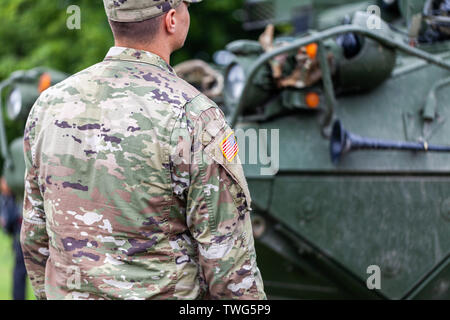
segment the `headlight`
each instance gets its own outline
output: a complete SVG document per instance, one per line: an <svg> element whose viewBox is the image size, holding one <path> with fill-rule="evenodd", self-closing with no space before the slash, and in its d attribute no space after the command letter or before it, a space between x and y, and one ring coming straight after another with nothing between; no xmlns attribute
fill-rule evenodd
<svg viewBox="0 0 450 320"><path fill-rule="evenodd" d="M229 69L228 73L226 77L226 82L225 89L226 93L230 98L236 102L240 97L243 92L245 84L246 78L245 72L243 68L239 64L235 63Z"/></svg>
<svg viewBox="0 0 450 320"><path fill-rule="evenodd" d="M21 113L22 107L22 96L19 88L15 88L10 95L7 104L7 110L8 116L11 120L15 120L19 115Z"/></svg>
<svg viewBox="0 0 450 320"><path fill-rule="evenodd" d="M39 93L37 89L35 84L31 83L17 83L12 87L12 91L7 99L7 115L10 120L22 120L26 119L31 108L34 103L38 97Z"/></svg>

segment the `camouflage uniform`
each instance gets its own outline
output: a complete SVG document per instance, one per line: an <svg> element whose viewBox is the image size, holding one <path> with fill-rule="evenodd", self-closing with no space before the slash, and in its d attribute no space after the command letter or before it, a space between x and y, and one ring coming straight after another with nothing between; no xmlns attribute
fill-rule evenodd
<svg viewBox="0 0 450 320"><path fill-rule="evenodd" d="M231 161L225 158L221 144L232 133L221 110L211 101L177 76L169 65L160 57L151 53L127 48L113 47L104 61L77 74L44 92L31 110L25 130L24 145L27 171L25 184L24 217L21 238L27 268L36 296L49 299L203 299L265 299L262 280L257 266L250 216L250 195L238 156Z"/></svg>

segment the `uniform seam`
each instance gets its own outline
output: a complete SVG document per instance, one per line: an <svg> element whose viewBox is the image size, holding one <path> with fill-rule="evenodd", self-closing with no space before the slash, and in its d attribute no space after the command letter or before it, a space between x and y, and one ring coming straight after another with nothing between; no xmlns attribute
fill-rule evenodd
<svg viewBox="0 0 450 320"><path fill-rule="evenodd" d="M230 178L231 179L233 184L239 189L236 190L240 192L238 193L244 193L244 189L243 188L234 176L235 175L231 174L225 166L222 166L227 174ZM247 203L246 209L241 215L241 213L239 209L240 205L244 205L246 203L246 199L245 198L241 200L240 199L241 203L238 203L238 200L233 197L233 202L235 205L237 213L239 217L243 216L248 210L248 205ZM230 194L231 194L231 186L227 185L227 189Z"/></svg>
<svg viewBox="0 0 450 320"><path fill-rule="evenodd" d="M119 59L109 58L106 59L106 58L102 61L124 62L127 62L133 64L140 64L152 66L157 68L161 70L162 71L167 72L172 76L176 76L176 74L169 69L164 68L161 66L160 65L149 62L142 61L130 59L123 58Z"/></svg>
<svg viewBox="0 0 450 320"><path fill-rule="evenodd" d="M198 94L191 98L187 99L186 98L186 103L183 105L181 109L183 109L186 115L186 119L187 121L189 120L188 113L188 105L189 105L195 100L202 95L202 93L198 93ZM204 111L202 111L199 115L196 121L194 122L197 122L201 115ZM194 128L195 130L195 125Z"/></svg>
<svg viewBox="0 0 450 320"><path fill-rule="evenodd" d="M250 264L252 264L252 260L250 256L249 247L249 239L245 231L243 231L242 235L241 235L244 241L245 249L245 254ZM255 294L259 295L258 287L256 279L254 273L253 275L253 270L251 270L250 275L251 276L254 283L249 289L249 292L252 292L252 288L254 288L253 290ZM256 262L256 256L255 258L255 264ZM246 223L243 223L243 227L245 224Z"/></svg>
<svg viewBox="0 0 450 320"><path fill-rule="evenodd" d="M168 210L166 218L169 223L170 212L175 205L176 201L174 192L172 176L172 172L173 168L170 164L171 162L171 150L172 138L178 119L179 118L171 118L170 122L173 122L171 126L170 134L168 138L168 148L165 149L165 156L166 156L164 160L168 160L168 169L166 169L167 175L167 180L169 184L170 196L170 201L168 206ZM172 264L175 268L174 277L173 276L170 283L171 287L170 290L173 296L175 295L176 289L176 285L178 281L178 273L175 254L174 254L173 250L169 250L172 262ZM170 231L169 227L168 234L168 240L170 241L174 234Z"/></svg>
<svg viewBox="0 0 450 320"><path fill-rule="evenodd" d="M36 118L36 108L33 108L32 119L35 118L37 119L34 127L30 129L28 137L29 144L31 157L31 168L28 169L28 173L33 167L34 171L34 176L36 179L36 185L38 186L39 194L43 201L44 195L42 194L41 187L39 179L40 181L40 170L38 166L35 164L37 163L36 156L37 158L36 151L36 138L39 118ZM45 211L43 210L42 209L44 216L45 218ZM34 205L33 208L34 210Z"/></svg>
<svg viewBox="0 0 450 320"><path fill-rule="evenodd" d="M199 167L200 173L202 177L203 184L202 185L202 189L208 209L209 214L208 215L208 223L211 229L212 234L217 232L216 225L216 221L213 208L211 196L210 197L206 191L205 193L205 187L207 182L206 177L206 166L202 158ZM203 148L200 155L203 159L204 150Z"/></svg>
<svg viewBox="0 0 450 320"><path fill-rule="evenodd" d="M209 214L208 215L208 223L211 229L211 234L217 234L217 223L216 218L214 214L214 208L212 199L210 194L209 196L205 189L207 183L206 174L207 167L203 159L205 155L211 158L211 160L216 161L205 151L206 147L202 144L201 156L202 158L199 167L203 183L204 181L202 188L204 196L205 194L206 203L208 207ZM211 106L199 113L198 119L200 119L204 113L211 109L217 109L217 106ZM216 139L214 136L210 143Z"/></svg>
<svg viewBox="0 0 450 320"><path fill-rule="evenodd" d="M213 212L214 213L212 201L211 197L205 192L206 178L206 165L203 160L204 153L205 148L202 143L202 149L195 154L194 152L194 158L198 157L197 161L199 168L199 172L203 183L202 186L202 191L205 198L205 202L208 208L208 224L211 230L211 233L217 233L216 222ZM196 119L194 127L194 132L199 120L205 112L212 108L218 108L212 105L206 109L201 111ZM193 102L197 98L202 96L202 93L200 93L194 97L188 102L185 105L185 110L186 114L188 113L187 106Z"/></svg>

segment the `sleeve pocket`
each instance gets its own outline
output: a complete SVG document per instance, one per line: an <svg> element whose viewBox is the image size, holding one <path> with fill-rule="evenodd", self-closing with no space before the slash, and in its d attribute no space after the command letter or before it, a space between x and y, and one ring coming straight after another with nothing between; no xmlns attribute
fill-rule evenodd
<svg viewBox="0 0 450 320"><path fill-rule="evenodd" d="M247 183L240 160L237 154L233 159L229 160L226 156L222 146L222 144L230 135L234 135L233 131L226 125L212 138L210 137L203 138L204 144L204 152L224 169L230 177L233 182L229 184L229 189L238 208L239 212L243 212L247 209L250 210L251 198ZM210 134L206 128L202 134L208 136Z"/></svg>

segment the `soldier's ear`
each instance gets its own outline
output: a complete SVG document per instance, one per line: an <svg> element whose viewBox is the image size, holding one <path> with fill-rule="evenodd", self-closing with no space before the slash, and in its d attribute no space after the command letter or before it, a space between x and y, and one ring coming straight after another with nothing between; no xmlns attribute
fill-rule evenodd
<svg viewBox="0 0 450 320"><path fill-rule="evenodd" d="M166 31L170 34L175 34L176 32L177 19L176 14L176 10L174 9L170 9L165 16L164 22L165 22Z"/></svg>

